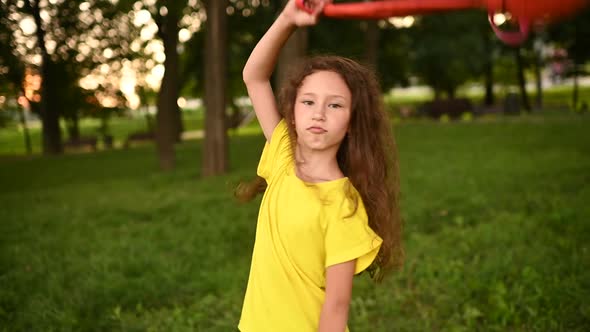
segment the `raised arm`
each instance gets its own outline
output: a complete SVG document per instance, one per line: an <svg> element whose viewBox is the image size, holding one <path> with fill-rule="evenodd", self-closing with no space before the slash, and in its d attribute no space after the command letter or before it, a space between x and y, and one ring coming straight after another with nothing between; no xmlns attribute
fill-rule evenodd
<svg viewBox="0 0 590 332"><path fill-rule="evenodd" d="M313 25L317 23L318 16L323 8L325 1L319 0L309 1L310 6L315 9L312 14L299 10L295 4L295 0L290 0L279 16L254 48L243 70L243 79L245 83L254 109L267 141L269 141L276 126L281 119L270 83L270 78L276 64L280 51L290 36L297 27L304 26Z"/></svg>

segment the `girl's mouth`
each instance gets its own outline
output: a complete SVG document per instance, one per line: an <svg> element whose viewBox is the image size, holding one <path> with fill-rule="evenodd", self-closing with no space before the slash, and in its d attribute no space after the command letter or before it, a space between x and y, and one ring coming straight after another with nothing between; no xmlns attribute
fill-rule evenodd
<svg viewBox="0 0 590 332"><path fill-rule="evenodd" d="M328 131L324 129L325 128L314 126L312 126L306 129L312 133L317 134L322 134Z"/></svg>

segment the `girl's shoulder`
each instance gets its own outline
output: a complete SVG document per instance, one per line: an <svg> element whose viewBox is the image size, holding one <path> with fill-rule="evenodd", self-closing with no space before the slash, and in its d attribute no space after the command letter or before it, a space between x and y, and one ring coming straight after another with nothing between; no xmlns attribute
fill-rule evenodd
<svg viewBox="0 0 590 332"><path fill-rule="evenodd" d="M356 214L360 212L361 215L366 214L363 202L360 194L348 178L343 178L335 181L339 181L333 185L329 190L322 191L323 203L325 203L326 212L331 215L336 215L343 218Z"/></svg>

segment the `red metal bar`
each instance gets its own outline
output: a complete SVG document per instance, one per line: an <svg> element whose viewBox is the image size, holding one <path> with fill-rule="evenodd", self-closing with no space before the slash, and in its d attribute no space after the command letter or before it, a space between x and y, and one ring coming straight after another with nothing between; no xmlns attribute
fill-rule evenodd
<svg viewBox="0 0 590 332"><path fill-rule="evenodd" d="M574 13L589 4L589 0L383 0L368 2L332 3L325 6L323 12L324 16L335 18L350 19L380 19L398 16L418 15L439 12L473 9L487 9L490 23L498 38L509 45L515 46L520 44L527 38L531 24L540 21L549 22ZM508 32L500 30L493 22L493 13L509 13L518 20L519 31ZM305 0L297 0L297 5L304 10L311 11L306 5Z"/></svg>
<svg viewBox="0 0 590 332"><path fill-rule="evenodd" d="M469 9L485 9L489 12L509 12L516 18L526 17L529 21L546 20L554 20L574 13L588 4L588 0L380 0L382 1L338 3L327 4L324 9L323 14L329 17L355 19L377 19L400 16L426 14L436 12ZM301 8L305 8L305 0L296 0Z"/></svg>
<svg viewBox="0 0 590 332"><path fill-rule="evenodd" d="M438 0L400 0L396 1L381 1L357 3L351 3L329 4L324 8L323 14L328 17L352 19L380 19L395 16L403 16L423 14L427 14L437 12L459 10L474 8L483 8L480 0L448 0L444 1Z"/></svg>

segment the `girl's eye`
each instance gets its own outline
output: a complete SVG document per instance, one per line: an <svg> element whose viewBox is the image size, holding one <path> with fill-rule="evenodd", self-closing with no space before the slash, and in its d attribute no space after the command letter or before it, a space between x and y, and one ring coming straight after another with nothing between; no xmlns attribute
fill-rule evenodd
<svg viewBox="0 0 590 332"><path fill-rule="evenodd" d="M309 106L313 105L313 101L307 100L303 100L302 103L303 104L307 106Z"/></svg>
<svg viewBox="0 0 590 332"><path fill-rule="evenodd" d="M339 104L330 104L329 107L334 108L342 108L343 106Z"/></svg>

